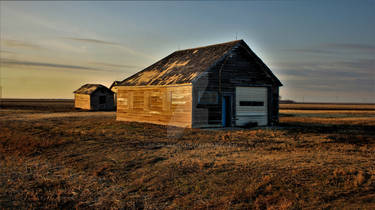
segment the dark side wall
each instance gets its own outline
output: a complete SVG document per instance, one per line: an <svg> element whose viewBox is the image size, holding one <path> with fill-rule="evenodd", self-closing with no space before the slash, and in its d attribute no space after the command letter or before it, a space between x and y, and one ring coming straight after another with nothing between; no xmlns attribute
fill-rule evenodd
<svg viewBox="0 0 375 210"><path fill-rule="evenodd" d="M114 99L114 93L103 89L100 89L91 94L90 104L91 102L91 110L115 110ZM100 99L101 96L105 97L105 102L103 103L99 103L101 102Z"/></svg>
<svg viewBox="0 0 375 210"><path fill-rule="evenodd" d="M197 80L193 82L193 112L192 117L193 127L212 127L221 126L221 111L222 95L231 95L233 98L233 102L235 102L235 86L259 86L268 88L268 107L269 111L268 118L269 126L278 123L278 111L279 89L278 84L272 80L272 77L266 73L263 66L254 55L252 56L247 53L246 48L238 47L222 60L215 64L212 68L201 75ZM218 94L218 103L216 104L206 105L198 104L198 95L200 91L216 91ZM232 106L232 113L235 113L235 106Z"/></svg>

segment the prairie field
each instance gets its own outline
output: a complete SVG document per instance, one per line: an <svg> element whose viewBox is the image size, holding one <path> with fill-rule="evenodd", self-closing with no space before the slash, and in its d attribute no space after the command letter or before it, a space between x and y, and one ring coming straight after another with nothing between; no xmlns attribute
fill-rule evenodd
<svg viewBox="0 0 375 210"><path fill-rule="evenodd" d="M2 106L0 110L0 208L60 208L65 209L78 208L173 209L320 209L375 209L375 105L299 104L280 104L280 125L271 127L208 129L189 129L131 122L120 122L115 120L115 112L90 112L76 111L71 107L55 102L44 106L40 104L31 105L24 101L22 106L13 105Z"/></svg>

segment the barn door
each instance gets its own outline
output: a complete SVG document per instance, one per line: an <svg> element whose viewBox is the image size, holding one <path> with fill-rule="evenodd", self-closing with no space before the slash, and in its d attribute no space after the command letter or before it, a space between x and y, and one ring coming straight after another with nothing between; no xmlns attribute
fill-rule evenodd
<svg viewBox="0 0 375 210"><path fill-rule="evenodd" d="M232 96L228 95L226 95L222 97L222 126L224 127L228 127L232 126Z"/></svg>
<svg viewBox="0 0 375 210"><path fill-rule="evenodd" d="M267 100L268 96L266 87L236 87L236 125L240 126L244 126L250 123L255 123L262 126L268 124L268 104Z"/></svg>

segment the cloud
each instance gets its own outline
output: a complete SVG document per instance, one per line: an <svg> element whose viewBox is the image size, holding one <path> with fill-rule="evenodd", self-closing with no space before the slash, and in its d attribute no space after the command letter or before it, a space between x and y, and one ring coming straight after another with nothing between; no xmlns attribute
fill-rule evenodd
<svg viewBox="0 0 375 210"><path fill-rule="evenodd" d="M91 62L91 64L97 65L110 67L117 68L143 68L140 66L135 65L131 65L115 64L108 63L98 62Z"/></svg>
<svg viewBox="0 0 375 210"><path fill-rule="evenodd" d="M286 49L286 51L288 51L300 53L306 53L323 54L329 54L334 53L334 51L321 49L316 49L302 48L298 48L296 49Z"/></svg>
<svg viewBox="0 0 375 210"><path fill-rule="evenodd" d="M91 43L97 44L114 45L121 45L121 44L114 42L100 40L96 39L84 38L78 38L66 37L65 39L76 41Z"/></svg>
<svg viewBox="0 0 375 210"><path fill-rule="evenodd" d="M364 44L346 43L329 43L324 45L326 46L324 47L336 49L353 50L358 50L362 51L375 52L375 45L368 44Z"/></svg>
<svg viewBox="0 0 375 210"><path fill-rule="evenodd" d="M282 62L274 63L273 68L278 69L295 69L301 71L309 70L316 71L322 70L327 71L337 71L337 73L342 72L348 72L359 73L361 72L374 73L375 65L375 59L347 59L349 60L324 61L316 62L318 61L310 62Z"/></svg>
<svg viewBox="0 0 375 210"><path fill-rule="evenodd" d="M146 53L131 48L123 44L104 40L100 38L98 40L90 37L98 37L98 34L94 31L90 31L73 23L51 18L47 18L38 13L39 14L34 14L27 10L23 10L20 8L15 9L10 7L6 7L6 11L11 15L13 15L20 19L26 24L34 26L38 26L58 33L61 39L61 35L67 39L78 42L96 44L101 44L114 47L126 53L137 56L149 59L154 61L155 58ZM75 47L78 49L72 49L75 48L63 42L57 43L58 41L54 40L57 47L71 51L79 52L83 52L85 50L78 47ZM46 48L52 48L48 44ZM53 43L51 43L52 47L54 47ZM23 46L26 47L26 45ZM31 45L28 46L31 47ZM53 41L48 42L53 42Z"/></svg>
<svg viewBox="0 0 375 210"><path fill-rule="evenodd" d="M371 73L375 73L374 71L375 69L375 59L357 59L359 60L349 61L340 61L333 63L336 64L338 68L350 68L354 70L367 70L373 72Z"/></svg>
<svg viewBox="0 0 375 210"><path fill-rule="evenodd" d="M88 52L86 46L78 45L70 43L65 42L61 40L51 39L40 40L40 45L41 45L50 50L60 52L65 52L63 51L77 53L83 54Z"/></svg>
<svg viewBox="0 0 375 210"><path fill-rule="evenodd" d="M16 54L16 53L11 51L5 50L0 50L0 53L5 54Z"/></svg>
<svg viewBox="0 0 375 210"><path fill-rule="evenodd" d="M43 48L38 45L32 44L31 43L17 40L5 39L6 40L1 40L2 44L7 47L14 48L21 48L34 49L41 49Z"/></svg>
<svg viewBox="0 0 375 210"><path fill-rule="evenodd" d="M129 47L121 43L114 42L110 41L103 40L90 38L82 38L68 37L64 37L64 39L80 42L94 44L99 44L111 46L136 56L140 56L146 58L154 60L154 58L148 54L144 53Z"/></svg>
<svg viewBox="0 0 375 210"><path fill-rule="evenodd" d="M302 53L326 54L349 53L353 53L355 52L364 53L368 53L372 54L375 53L375 45L369 44L348 43L324 43L326 44L322 44L314 46L304 48L300 48L284 49L287 51Z"/></svg>
<svg viewBox="0 0 375 210"><path fill-rule="evenodd" d="M302 95L306 94L310 96L314 96L313 91L316 97L326 94L340 94L344 96L356 96L357 94L361 94L366 97L373 96L375 89L375 59L353 59L351 60L344 60L320 62L287 62L276 64L273 68L278 70L280 79L284 85L285 90L289 90L283 94L298 95Z"/></svg>
<svg viewBox="0 0 375 210"><path fill-rule="evenodd" d="M73 69L80 70L99 71L115 71L113 70L108 70L91 67L87 66L73 65L60 64L56 63L52 63L38 62L24 61L13 59L1 59L0 63L3 65L8 66L17 66L36 67L44 67L60 69Z"/></svg>
<svg viewBox="0 0 375 210"><path fill-rule="evenodd" d="M33 28L39 28L39 27L56 32L59 34L77 34L87 36L92 36L96 34L86 30L86 28L75 25L69 22L64 21L57 18L53 18L45 16L41 13L32 13L30 9L19 7L11 7L6 5L2 5L7 13L3 14L13 18L15 17L18 18L25 24L33 26Z"/></svg>

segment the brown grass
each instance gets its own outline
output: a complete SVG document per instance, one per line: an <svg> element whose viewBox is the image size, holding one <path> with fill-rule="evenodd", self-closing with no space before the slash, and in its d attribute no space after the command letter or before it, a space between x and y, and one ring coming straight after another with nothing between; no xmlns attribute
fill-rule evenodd
<svg viewBox="0 0 375 210"><path fill-rule="evenodd" d="M289 104L280 104L280 109L300 110L375 110L375 104L344 104L324 103L321 104L317 103L294 103Z"/></svg>
<svg viewBox="0 0 375 210"><path fill-rule="evenodd" d="M302 113L289 111L282 114L280 126L269 128L258 128L243 130L216 130L184 129L147 124L118 122L110 115L105 116L91 115L76 117L60 117L28 120L0 120L0 208L103 208L190 209L249 209L350 208L373 209L375 205L375 138L374 119L371 113L367 114L350 111L337 113ZM361 120L363 116L369 120ZM7 114L15 112L11 110Z"/></svg>
<svg viewBox="0 0 375 210"><path fill-rule="evenodd" d="M59 112L76 111L74 108L74 100L72 99L1 99L0 97L0 109L24 110L31 110L39 112Z"/></svg>

